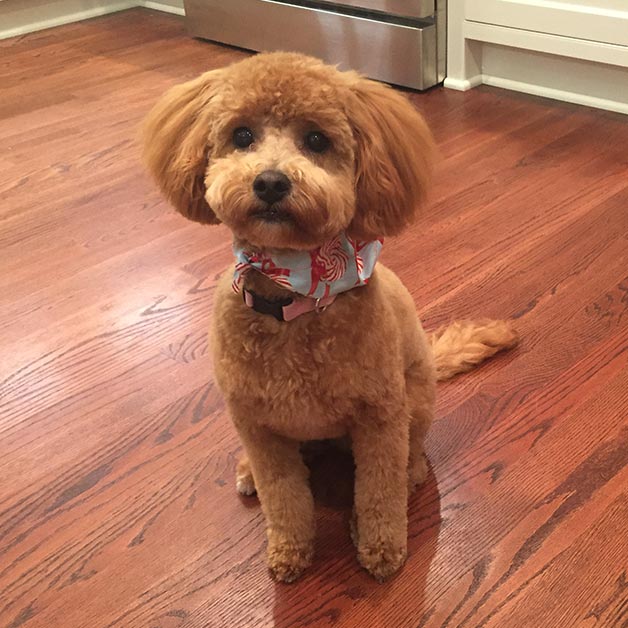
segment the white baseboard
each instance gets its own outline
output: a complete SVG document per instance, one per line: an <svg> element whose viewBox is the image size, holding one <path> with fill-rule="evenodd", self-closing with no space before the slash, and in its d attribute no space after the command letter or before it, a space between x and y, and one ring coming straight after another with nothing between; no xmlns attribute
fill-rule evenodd
<svg viewBox="0 0 628 628"><path fill-rule="evenodd" d="M42 2L25 0L18 3L0 2L0 40L20 35L108 14L138 6L134 0L96 0L88 3L80 0L64 0L56 2Z"/></svg>
<svg viewBox="0 0 628 628"><path fill-rule="evenodd" d="M480 71L468 78L463 75L448 77L445 81L445 87L460 90L465 90L478 84L483 84L576 104L607 110L628 115L628 67L533 50L500 45L488 42L478 42L479 49Z"/></svg>
<svg viewBox="0 0 628 628"><path fill-rule="evenodd" d="M447 77L444 81L444 86L447 88L459 91L467 91L481 84L482 84L482 75L477 75L467 79L460 79Z"/></svg>
<svg viewBox="0 0 628 628"><path fill-rule="evenodd" d="M185 15L185 10L183 4L183 0L173 0L160 2L155 0L137 0L136 5L146 8L183 16Z"/></svg>
<svg viewBox="0 0 628 628"><path fill-rule="evenodd" d="M536 84L528 83L501 77L495 77L487 75L482 75L482 84L543 97L550 99L611 111L624 114L628 114L628 103L616 101L587 94L567 91ZM449 86L445 82L445 87Z"/></svg>
<svg viewBox="0 0 628 628"><path fill-rule="evenodd" d="M591 64L592 68L580 64L569 67L573 60L560 59L558 67L549 67L549 71L544 71L548 64L539 63L538 59L529 57L524 52L518 51L519 58L510 58L501 51L495 51L495 56L499 58L500 64L489 66L488 70L499 71L500 75L486 74L476 76L469 80L447 78L444 83L444 87L460 91L465 91L481 84L566 102L620 113L628 115L628 70L611 68ZM573 74L574 80L562 80L562 88L553 86L557 84L556 76L561 69L564 77ZM530 74L529 69L535 66L538 70ZM626 86L622 91L621 86Z"/></svg>
<svg viewBox="0 0 628 628"><path fill-rule="evenodd" d="M482 83L582 105L628 114L628 68L569 57L507 47L484 43L482 49Z"/></svg>
<svg viewBox="0 0 628 628"><path fill-rule="evenodd" d="M184 16L183 0L34 0L5 1L0 0L0 39L5 39L70 23L80 21L139 6Z"/></svg>

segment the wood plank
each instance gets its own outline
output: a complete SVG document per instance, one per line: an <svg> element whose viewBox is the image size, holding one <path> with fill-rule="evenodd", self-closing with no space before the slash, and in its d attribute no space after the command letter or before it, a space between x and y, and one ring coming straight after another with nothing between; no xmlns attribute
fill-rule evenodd
<svg viewBox="0 0 628 628"><path fill-rule="evenodd" d="M428 441L429 480L410 501L410 557L404 570L388 584L378 585L359 569L349 535L351 464L346 458L320 458L314 466L318 532L315 562L303 579L291 586L274 584L264 565L264 522L256 499L240 499L234 491L234 469L240 446L213 380L206 335L217 276L231 263L230 238L225 228L203 228L186 222L165 204L142 169L136 139L138 123L159 94L173 84L245 56L245 52L188 38L179 18L137 9L2 42L3 99L0 105L0 247L0 335L0 618L0 626L35 628L314 627L424 627L623 626L628 615L627 547L622 537L627 512L628 390L628 120L619 116L486 88L460 93L439 89L410 96L433 128L442 155L431 201L412 230L386 243L383 258L405 281L428 328L456 317L515 316L523 338L521 348L439 388L438 416Z"/></svg>

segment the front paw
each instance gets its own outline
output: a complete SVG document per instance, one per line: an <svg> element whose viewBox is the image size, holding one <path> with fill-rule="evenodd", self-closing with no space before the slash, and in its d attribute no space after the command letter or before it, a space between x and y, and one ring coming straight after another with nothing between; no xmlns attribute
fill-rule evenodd
<svg viewBox="0 0 628 628"><path fill-rule="evenodd" d="M236 474L236 488L239 494L246 496L250 496L256 494L256 487L249 460L245 457L238 462Z"/></svg>
<svg viewBox="0 0 628 628"><path fill-rule="evenodd" d="M269 545L268 552L268 566L275 579L281 582L290 583L297 579L307 567L311 565L313 554L313 548L311 544L302 545L284 542L282 543Z"/></svg>
<svg viewBox="0 0 628 628"><path fill-rule="evenodd" d="M377 581L382 582L397 572L404 563L407 557L407 548L405 544L400 545L396 545L391 542L382 542L368 545L363 543L358 546L358 561Z"/></svg>

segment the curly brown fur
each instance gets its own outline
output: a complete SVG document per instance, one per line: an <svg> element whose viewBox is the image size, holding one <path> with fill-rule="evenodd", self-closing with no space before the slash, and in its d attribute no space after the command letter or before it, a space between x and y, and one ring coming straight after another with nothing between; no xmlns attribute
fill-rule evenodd
<svg viewBox="0 0 628 628"><path fill-rule="evenodd" d="M412 298L395 274L379 263L368 285L343 293L325 312L306 314L286 324L249 309L231 289L231 271L226 272L216 289L212 340L216 377L248 456L238 464L237 487L244 495L257 491L267 520L268 564L278 580L293 581L311 562L314 534L314 504L299 443L307 440L350 437L355 461L355 539L360 563L379 580L392 575L406 558L408 491L425 479L424 438L433 416L436 379L466 369L514 340L500 323L485 323L480 327L457 327L433 337L434 352L418 320ZM398 233L411 223L424 199L430 176L432 139L423 119L401 94L350 72L342 73L313 59L295 54L277 53L256 56L171 89L155 107L146 120L144 149L147 164L167 197L182 214L201 223L223 222L247 248L310 249L343 231L363 240ZM291 193L277 204L286 219L274 223L258 219L262 205L251 189L254 178L265 169L281 170L292 183ZM271 299L291 294L258 273L247 273L244 286ZM329 137L330 148L322 154L309 151L302 138L313 129ZM232 143L234 128L250 127L256 141L248 148L238 150Z"/></svg>

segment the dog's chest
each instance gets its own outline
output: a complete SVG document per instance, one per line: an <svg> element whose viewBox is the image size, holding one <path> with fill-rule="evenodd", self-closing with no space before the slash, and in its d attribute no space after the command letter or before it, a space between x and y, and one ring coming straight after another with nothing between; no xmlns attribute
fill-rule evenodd
<svg viewBox="0 0 628 628"><path fill-rule="evenodd" d="M300 439L330 438L344 434L348 418L354 415L373 391L373 386L368 384L381 377L375 363L364 347L357 333L343 333L325 324L322 314L318 319L314 313L307 324L268 325L266 321L252 319L252 323L237 342L229 342L232 333L228 326L221 329L215 343L216 373L221 387L230 404L242 408L256 420L289 436Z"/></svg>

